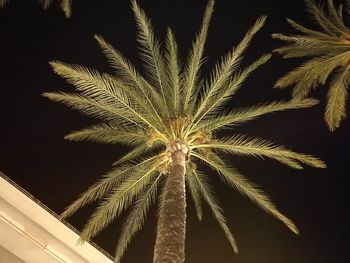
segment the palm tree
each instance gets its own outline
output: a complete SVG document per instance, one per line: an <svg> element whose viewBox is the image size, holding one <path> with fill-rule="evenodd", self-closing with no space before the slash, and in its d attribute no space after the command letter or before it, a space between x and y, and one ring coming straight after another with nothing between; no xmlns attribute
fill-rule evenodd
<svg viewBox="0 0 350 263"><path fill-rule="evenodd" d="M297 68L288 73L277 81L275 85L276 88L284 88L291 85L295 85L293 92L293 96L297 98L303 98L309 95L312 89L318 86L325 85L331 74L330 86L327 97L327 104L325 112L325 119L330 131L334 131L339 127L341 122L346 116L346 102L348 94L348 88L350 73L350 29L344 24L343 15L343 8L341 4L338 9L334 5L332 0L327 0L327 8L325 11L323 5L319 6L312 0L305 0L307 10L319 26L322 31L318 31L307 28L289 19L286 21L294 28L301 33L297 35L272 34L273 38L279 39L284 41L288 44L274 50L286 58L308 57L309 60ZM350 5L345 10L348 15L350 14Z"/></svg>
<svg viewBox="0 0 350 263"><path fill-rule="evenodd" d="M72 7L72 0L60 0L60 5L62 10L67 18L69 18L71 17ZM53 0L39 0L44 10L46 9L52 4ZM0 0L0 8L1 8L5 7L9 0Z"/></svg>
<svg viewBox="0 0 350 263"><path fill-rule="evenodd" d="M120 143L134 148L114 164L114 169L87 190L62 213L62 218L67 218L83 206L99 200L99 205L82 230L81 240L90 240L115 219L126 209L131 207L130 213L125 220L116 251L116 262L120 261L130 241L143 225L149 208L156 200L158 195L160 205L154 258L154 262L183 262L185 258L184 252L186 217L186 202L185 183L189 186L190 192L196 208L198 219L202 218L202 200L207 203L235 252L238 252L236 242L229 229L222 211L209 184L211 178L199 170L196 164L201 163L210 167L219 175L222 181L240 192L266 211L281 221L295 233L299 232L292 221L280 213L266 194L242 175L227 161L222 158L222 153L272 158L295 169L302 169L301 164L324 168L325 164L320 160L309 155L294 152L265 140L237 134L227 138L215 138L219 130L233 127L268 113L292 109L310 107L318 102L313 99L305 99L267 103L251 107L236 108L230 111L224 111L223 107L251 73L270 58L270 54L264 55L244 69L238 70L243 54L255 33L263 26L266 17L260 17L246 34L241 42L218 61L211 75L205 80L200 80L200 69L203 62L203 52L209 24L213 11L214 1L210 0L206 8L201 28L193 44L184 68L180 65L174 33L168 28L165 44L165 51L161 52L160 43L155 37L150 21L134 0L131 1L139 32L137 38L141 48L141 57L144 63L146 77L141 76L132 64L100 36L94 36L115 71L115 75L102 74L95 70L77 65L70 65L56 61L50 63L54 71L76 87L77 93L48 92L44 96L102 120L100 124L70 133L65 138L72 141L92 141L102 143Z"/></svg>

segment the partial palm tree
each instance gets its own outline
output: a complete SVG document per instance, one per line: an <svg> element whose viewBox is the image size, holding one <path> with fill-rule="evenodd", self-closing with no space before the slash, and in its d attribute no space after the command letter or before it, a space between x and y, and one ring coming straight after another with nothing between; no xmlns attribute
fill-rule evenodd
<svg viewBox="0 0 350 263"><path fill-rule="evenodd" d="M332 0L327 0L326 10L323 5L318 5L312 0L305 0L307 10L319 26L320 30L313 30L305 27L287 18L287 22L300 33L295 35L272 34L273 38L280 39L288 44L274 50L280 54L285 58L293 58L306 57L309 59L305 63L288 73L277 81L275 85L276 88L283 88L294 85L293 96L296 98L303 98L309 95L313 88L324 85L329 81L329 88L327 98L327 104L324 117L330 131L334 131L339 127L342 120L346 118L346 103L348 95L348 89L350 78L350 29L345 25L343 17L343 5L336 8ZM350 2L346 1L347 5L344 11L348 15L350 15Z"/></svg>
<svg viewBox="0 0 350 263"><path fill-rule="evenodd" d="M214 170L219 176L221 180L247 197L270 214L280 220L294 233L298 233L298 229L291 220L280 213L267 195L232 166L229 160L222 159L224 154L240 155L272 158L295 169L302 169L302 164L323 168L326 164L313 156L294 152L271 142L260 138L251 138L241 133L220 139L216 132L226 129L231 129L248 121L271 112L310 107L318 102L312 99L273 102L249 107L241 107L227 111L223 107L237 91L248 76L270 58L270 54L264 55L245 68L239 69L243 54L257 31L261 30L266 18L261 16L246 34L241 42L218 61L207 79L201 79L200 71L203 61L204 46L213 10L214 0L208 2L200 30L194 41L184 66L180 62L174 34L169 28L167 32L164 51L154 34L150 21L135 0L131 0L137 24L141 56L144 65L145 77L141 75L131 63L100 36L94 36L115 71L114 75L100 73L96 70L77 65L71 65L56 61L50 63L54 71L76 87L76 93L51 92L44 93L45 97L64 104L85 114L101 119L101 123L69 134L65 138L72 141L87 141L122 144L131 146L131 151L114 163L114 168L85 192L62 213L62 218L67 218L84 206L96 201L99 205L82 230L81 240L90 240L126 210L130 208L130 213L125 220L116 251L115 261L119 262L132 238L142 228L149 208L158 199L160 206L153 262L183 262L185 258L186 198L185 185L188 185L199 220L202 219L202 201L207 203L235 252L238 252L237 244L230 230L210 184L213 174L207 175L197 167L206 165Z"/></svg>
<svg viewBox="0 0 350 263"><path fill-rule="evenodd" d="M60 5L62 10L67 18L69 18L71 17L72 9L72 0L60 0ZM39 0L44 10L46 9L52 4L53 0ZM9 0L0 0L0 8L4 8L9 1Z"/></svg>

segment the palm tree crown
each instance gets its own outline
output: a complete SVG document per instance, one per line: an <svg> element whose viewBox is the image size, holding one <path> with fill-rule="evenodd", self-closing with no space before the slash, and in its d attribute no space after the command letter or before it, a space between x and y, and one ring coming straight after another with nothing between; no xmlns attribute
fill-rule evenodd
<svg viewBox="0 0 350 263"><path fill-rule="evenodd" d="M287 20L290 25L302 34L288 36L281 34L272 34L274 38L285 41L288 44L274 50L286 58L309 57L311 58L299 67L293 70L281 78L276 82L275 87L282 88L295 84L293 92L293 97L302 98L307 97L311 90L317 86L325 84L330 75L332 75L327 98L327 104L325 114L325 120L331 132L340 126L340 122L346 117L346 102L348 94L348 88L350 73L350 29L344 24L343 15L343 8L341 4L338 9L334 5L332 0L327 0L327 9L325 10L323 6L317 6L313 0L306 0L307 10L312 16L321 29L321 31L317 31L306 28L289 19ZM350 14L350 5L345 10L348 15Z"/></svg>
<svg viewBox="0 0 350 263"><path fill-rule="evenodd" d="M61 8L64 13L67 19L71 17L72 9L72 0L60 0L60 4ZM46 9L52 4L53 0L39 0L44 10L45 9ZM0 0L0 8L5 7L5 5L10 1L8 0Z"/></svg>
<svg viewBox="0 0 350 263"><path fill-rule="evenodd" d="M197 163L202 163L210 167L219 175L223 182L236 189L266 211L280 220L294 232L298 233L297 227L278 211L267 195L243 176L228 162L222 158L222 153L272 158L295 169L302 169L301 164L324 168L325 164L320 160L309 155L296 153L266 140L258 138L252 138L239 134L224 138L216 138L215 134L222 129L234 127L264 114L290 109L310 107L318 102L313 99L302 99L285 102L275 102L224 111L223 107L236 92L251 73L270 58L270 54L264 55L242 70L238 70L242 56L254 35L264 25L265 17L260 17L246 34L241 42L218 61L209 77L202 81L200 77L200 70L203 60L204 46L213 9L214 2L209 0L199 33L194 41L184 66L181 65L174 35L169 28L167 32L164 53L154 34L150 21L134 0L132 4L139 32L137 39L141 47L141 57L144 64L146 75L142 77L132 64L100 36L94 36L115 71L115 75L102 74L95 70L77 65L70 65L56 61L50 63L54 71L76 87L77 93L47 92L44 96L102 120L100 124L70 133L64 138L74 141L91 141L103 143L120 143L132 147L131 151L116 162L113 169L85 192L63 212L62 217L67 218L85 205L95 201L100 201L99 206L88 221L81 234L82 240L89 240L119 216L126 208L131 207L130 213L124 224L116 252L116 261L120 260L127 246L137 231L141 229L150 206L156 200L161 181L166 180L172 161L170 154L173 148L186 146L186 181L196 208L198 219L202 218L202 200L208 204L214 216L226 235L234 251L238 252L235 240L229 229L222 211L209 184L210 177L198 169Z"/></svg>

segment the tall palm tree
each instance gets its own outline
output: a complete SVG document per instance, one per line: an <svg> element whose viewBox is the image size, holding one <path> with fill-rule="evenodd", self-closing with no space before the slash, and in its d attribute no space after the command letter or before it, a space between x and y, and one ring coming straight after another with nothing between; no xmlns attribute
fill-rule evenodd
<svg viewBox="0 0 350 263"><path fill-rule="evenodd" d="M276 88L284 88L291 85L295 85L293 92L293 96L297 98L303 98L309 95L312 89L318 86L325 85L328 79L332 76L327 97L327 104L324 117L330 131L334 131L339 127L341 122L346 116L346 102L348 94L348 88L350 77L350 29L344 24L343 15L343 6L335 7L332 0L327 0L326 10L323 5L318 6L313 0L305 0L307 10L321 29L320 31L307 28L289 19L287 21L292 27L301 33L297 35L272 34L273 38L279 39L284 41L288 44L274 50L286 58L309 57L308 61L297 68L288 73L277 81L275 85ZM345 12L350 16L350 2L346 1L347 5Z"/></svg>
<svg viewBox="0 0 350 263"><path fill-rule="evenodd" d="M186 195L185 184L189 186L190 192L196 208L198 219L202 218L202 200L208 204L215 218L226 235L234 251L238 252L236 242L229 229L222 210L216 200L215 195L210 185L210 177L198 169L196 163L201 163L210 167L219 175L222 181L240 192L266 211L281 221L295 233L299 232L292 221L280 213L266 194L242 175L227 161L222 158L222 153L272 158L295 169L302 169L301 164L324 168L325 164L320 160L309 155L297 153L259 138L251 138L238 134L224 138L217 138L216 133L220 130L234 127L264 114L283 110L309 107L316 104L317 100L309 99L275 102L225 111L223 107L236 92L251 73L270 58L270 54L264 55L244 69L238 70L243 54L255 33L263 26L266 17L260 17L246 34L241 42L218 61L211 75L205 80L200 79L200 69L203 62L203 52L209 24L213 11L214 1L210 0L206 8L201 28L194 42L184 67L180 65L174 33L168 28L165 44L165 51L161 52L160 43L155 37L150 21L134 0L131 1L139 32L137 39L141 47L141 57L144 63L146 75L142 77L132 64L100 36L94 36L115 71L115 75L102 74L95 70L77 65L70 65L56 61L50 63L54 71L76 87L77 93L48 92L44 96L102 120L100 124L70 133L65 138L72 141L91 141L103 143L120 143L134 148L114 164L114 169L86 191L63 212L62 217L67 218L80 208L94 201L99 201L99 205L82 230L81 240L90 240L128 208L132 208L125 221L116 251L116 262L119 262L133 236L142 228L149 208L156 200L158 195L160 205L154 258L154 262L183 262L185 258ZM157 194L160 187L162 194Z"/></svg>
<svg viewBox="0 0 350 263"><path fill-rule="evenodd" d="M72 7L72 0L60 0L60 5L62 10L67 18L69 18L71 17ZM45 9L46 9L52 4L53 0L39 0L44 10ZM9 0L0 0L0 8L1 8L5 7Z"/></svg>

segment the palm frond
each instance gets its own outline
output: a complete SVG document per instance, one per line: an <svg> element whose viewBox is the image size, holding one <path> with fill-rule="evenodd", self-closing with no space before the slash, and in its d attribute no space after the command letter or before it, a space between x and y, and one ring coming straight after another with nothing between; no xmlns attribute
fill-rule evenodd
<svg viewBox="0 0 350 263"><path fill-rule="evenodd" d="M202 59L204 50L204 46L206 41L208 29L212 15L214 7L214 0L209 0L204 14L202 23L200 31L192 45L192 50L190 51L184 73L184 79L182 87L184 94L183 93L184 98L183 105L183 111L190 112L194 109L189 109L189 105L192 99L197 99L192 97L194 95L196 86L198 89L198 81L200 69L202 63Z"/></svg>
<svg viewBox="0 0 350 263"><path fill-rule="evenodd" d="M301 66L291 71L281 78L276 82L274 87L279 88L283 88L291 85L297 83L293 91L293 97L303 98L307 96L313 87L317 85L324 85L328 77L337 67L342 65L346 59L348 59L350 55L350 51L345 52L334 56L324 56L312 58Z"/></svg>
<svg viewBox="0 0 350 263"><path fill-rule="evenodd" d="M265 22L266 18L267 17L263 16L258 19L250 30L246 34L242 41L228 54L215 66L214 71L211 75L210 80L206 82L203 94L198 107L193 118L192 123L194 123L192 127L195 127L196 125L210 108L217 97L225 86L229 85L229 81L232 74L240 62L242 53L245 51L254 35L261 29Z"/></svg>
<svg viewBox="0 0 350 263"><path fill-rule="evenodd" d="M158 167L162 161L162 159L152 167L143 170L139 170L130 177L122 182L114 189L112 193L107 196L105 201L101 203L92 215L84 227L81 234L81 240L89 240L96 235L103 229L107 226L116 218L121 214L121 212L131 205L135 198L140 195L155 176L159 174Z"/></svg>
<svg viewBox="0 0 350 263"><path fill-rule="evenodd" d="M249 155L263 157L268 157L274 159L278 161L282 160L286 165L291 161L298 161L301 163L311 166L319 168L325 168L326 166L324 162L310 155L302 154L290 151L281 146L275 145L271 142L258 138L248 138L245 136L240 135L236 135L236 136L224 138L225 139L218 140L205 144L200 144L193 147L193 149L197 149L208 148L219 150L230 153L238 155Z"/></svg>
<svg viewBox="0 0 350 263"><path fill-rule="evenodd" d="M136 92L136 97L146 101L149 106L148 111L153 113L156 118L161 122L163 122L158 112L165 111L164 105L162 105L161 99L158 94L137 71L133 65L116 50L100 36L94 34L94 37L97 41L100 47L104 53L112 67L117 70L117 74L122 77L125 82L125 85L129 86L129 90ZM137 89L141 91L141 93L137 93Z"/></svg>
<svg viewBox="0 0 350 263"><path fill-rule="evenodd" d="M166 137L158 130L162 127L157 127L154 119L139 107L123 92L123 89L118 86L115 81L111 81L111 79L102 75L95 70L89 69L88 68L76 65L69 65L59 62L50 62L51 65L56 73L75 86L77 90L81 92L85 96L113 106L122 109L129 119L133 120L135 122L139 122L153 129L162 137L166 140Z"/></svg>
<svg viewBox="0 0 350 263"><path fill-rule="evenodd" d="M328 92L328 99L326 107L325 118L327 124L330 130L333 131L340 126L340 122L346 117L346 111L345 107L348 95L348 89L350 74L350 63L346 68L342 68L338 70L334 76L332 81L330 85L330 88Z"/></svg>
<svg viewBox="0 0 350 263"><path fill-rule="evenodd" d="M66 17L66 18L70 18L72 13L72 0L61 0L61 8L63 11Z"/></svg>
<svg viewBox="0 0 350 263"><path fill-rule="evenodd" d="M344 25L340 25L337 23L339 22L334 20L334 18L329 17L325 14L323 6L317 6L314 0L307 0L305 1L307 9L314 19L326 33L332 36L337 36L347 34L349 33L348 29Z"/></svg>
<svg viewBox="0 0 350 263"><path fill-rule="evenodd" d="M71 216L73 214L79 209L89 204L107 196L116 186L126 178L134 174L144 170L154 165L155 160L160 156L153 156L143 160L136 164L129 164L117 167L108 173L104 176L87 190L79 196L80 197L67 207L61 215L60 217L64 219Z"/></svg>
<svg viewBox="0 0 350 263"><path fill-rule="evenodd" d="M238 108L233 110L227 114L222 114L202 121L198 123L197 127L192 130L192 132L202 129L210 130L212 132L221 128L230 127L240 125L246 122L254 119L262 115L279 111L283 111L292 109L296 109L307 108L318 104L318 101L314 99L299 99L301 100L293 99L295 100L287 101L271 102L271 103L256 105L257 106Z"/></svg>
<svg viewBox="0 0 350 263"><path fill-rule="evenodd" d="M243 176L237 171L233 168L228 165L229 164L223 165L221 163L222 161L217 157L213 154L212 154L210 159L198 153L193 153L193 156L198 158L203 161L216 171L220 176L223 181L239 191L242 195L246 196L263 209L267 212L275 217L281 221L293 232L297 234L299 233L298 229L292 221L283 215L277 210L275 206L270 200L268 196L255 185L251 183Z"/></svg>
<svg viewBox="0 0 350 263"><path fill-rule="evenodd" d="M224 232L231 246L236 254L238 254L238 248L237 243L230 230L228 226L227 225L227 221L224 216L222 208L219 205L215 199L215 195L211 189L210 190L210 185L205 181L207 181L206 176L202 173L194 171L193 173L194 177L194 180L196 180L200 190L200 192L206 202L209 206L215 218Z"/></svg>
<svg viewBox="0 0 350 263"><path fill-rule="evenodd" d="M167 74L168 84L168 88L169 92L167 94L169 99L169 105L170 109L173 113L177 114L179 113L180 99L182 94L180 90L180 71L177 50L177 46L174 35L170 28L168 28L166 42L166 47L165 58Z"/></svg>
<svg viewBox="0 0 350 263"><path fill-rule="evenodd" d="M186 175L186 181L188 184L189 189L190 191L191 197L194 203L197 216L198 220L201 221L203 217L202 204L201 198L202 199L200 191L201 191L200 186L200 185L197 179L196 180L195 170L191 171L189 171Z"/></svg>
<svg viewBox="0 0 350 263"><path fill-rule="evenodd" d="M143 143L145 145L147 135L146 131L143 129L128 126L124 127L120 125L101 123L103 124L94 125L88 128L85 128L81 130L72 132L65 136L65 139L72 141L89 141L103 143L119 143L128 145L133 146L138 146Z"/></svg>
<svg viewBox="0 0 350 263"><path fill-rule="evenodd" d="M141 57L145 63L145 68L154 86L159 88L162 96L163 101L166 111L168 118L170 115L168 103L166 98L167 90L164 86L166 83L166 75L164 67L164 62L160 50L160 45L158 41L155 37L153 31L150 20L146 16L143 10L137 4L136 0L132 0L132 9L133 9L139 31L138 38L137 38L141 46Z"/></svg>
<svg viewBox="0 0 350 263"><path fill-rule="evenodd" d="M53 101L62 103L87 115L95 117L106 121L112 123L119 123L122 125L134 125L140 128L144 128L142 125L127 117L127 113L123 110L97 101L92 99L86 98L80 95L75 93L53 92L46 92L41 95Z"/></svg>
<svg viewBox="0 0 350 263"><path fill-rule="evenodd" d="M208 103L207 109L199 116L197 120L192 126L189 132L190 133L192 129L195 129L196 125L203 119L210 117L216 114L222 107L235 93L241 86L244 81L248 78L250 74L260 66L265 63L271 58L271 54L266 54L268 55L264 55L256 61L250 65L242 71L237 73L232 77L227 86L227 88L221 88L217 95L210 100L212 101Z"/></svg>
<svg viewBox="0 0 350 263"><path fill-rule="evenodd" d="M123 227L118 243L116 250L115 257L115 262L119 262L123 256L127 247L134 236L142 227L146 218L148 210L152 203L154 203L156 197L158 184L162 175L160 174L153 180L149 183L148 190L143 193L138 200L135 201L135 204L126 219L124 223Z"/></svg>
<svg viewBox="0 0 350 263"><path fill-rule="evenodd" d="M53 0L40 0L40 2L42 6L43 9L45 10L46 9L52 4Z"/></svg>

